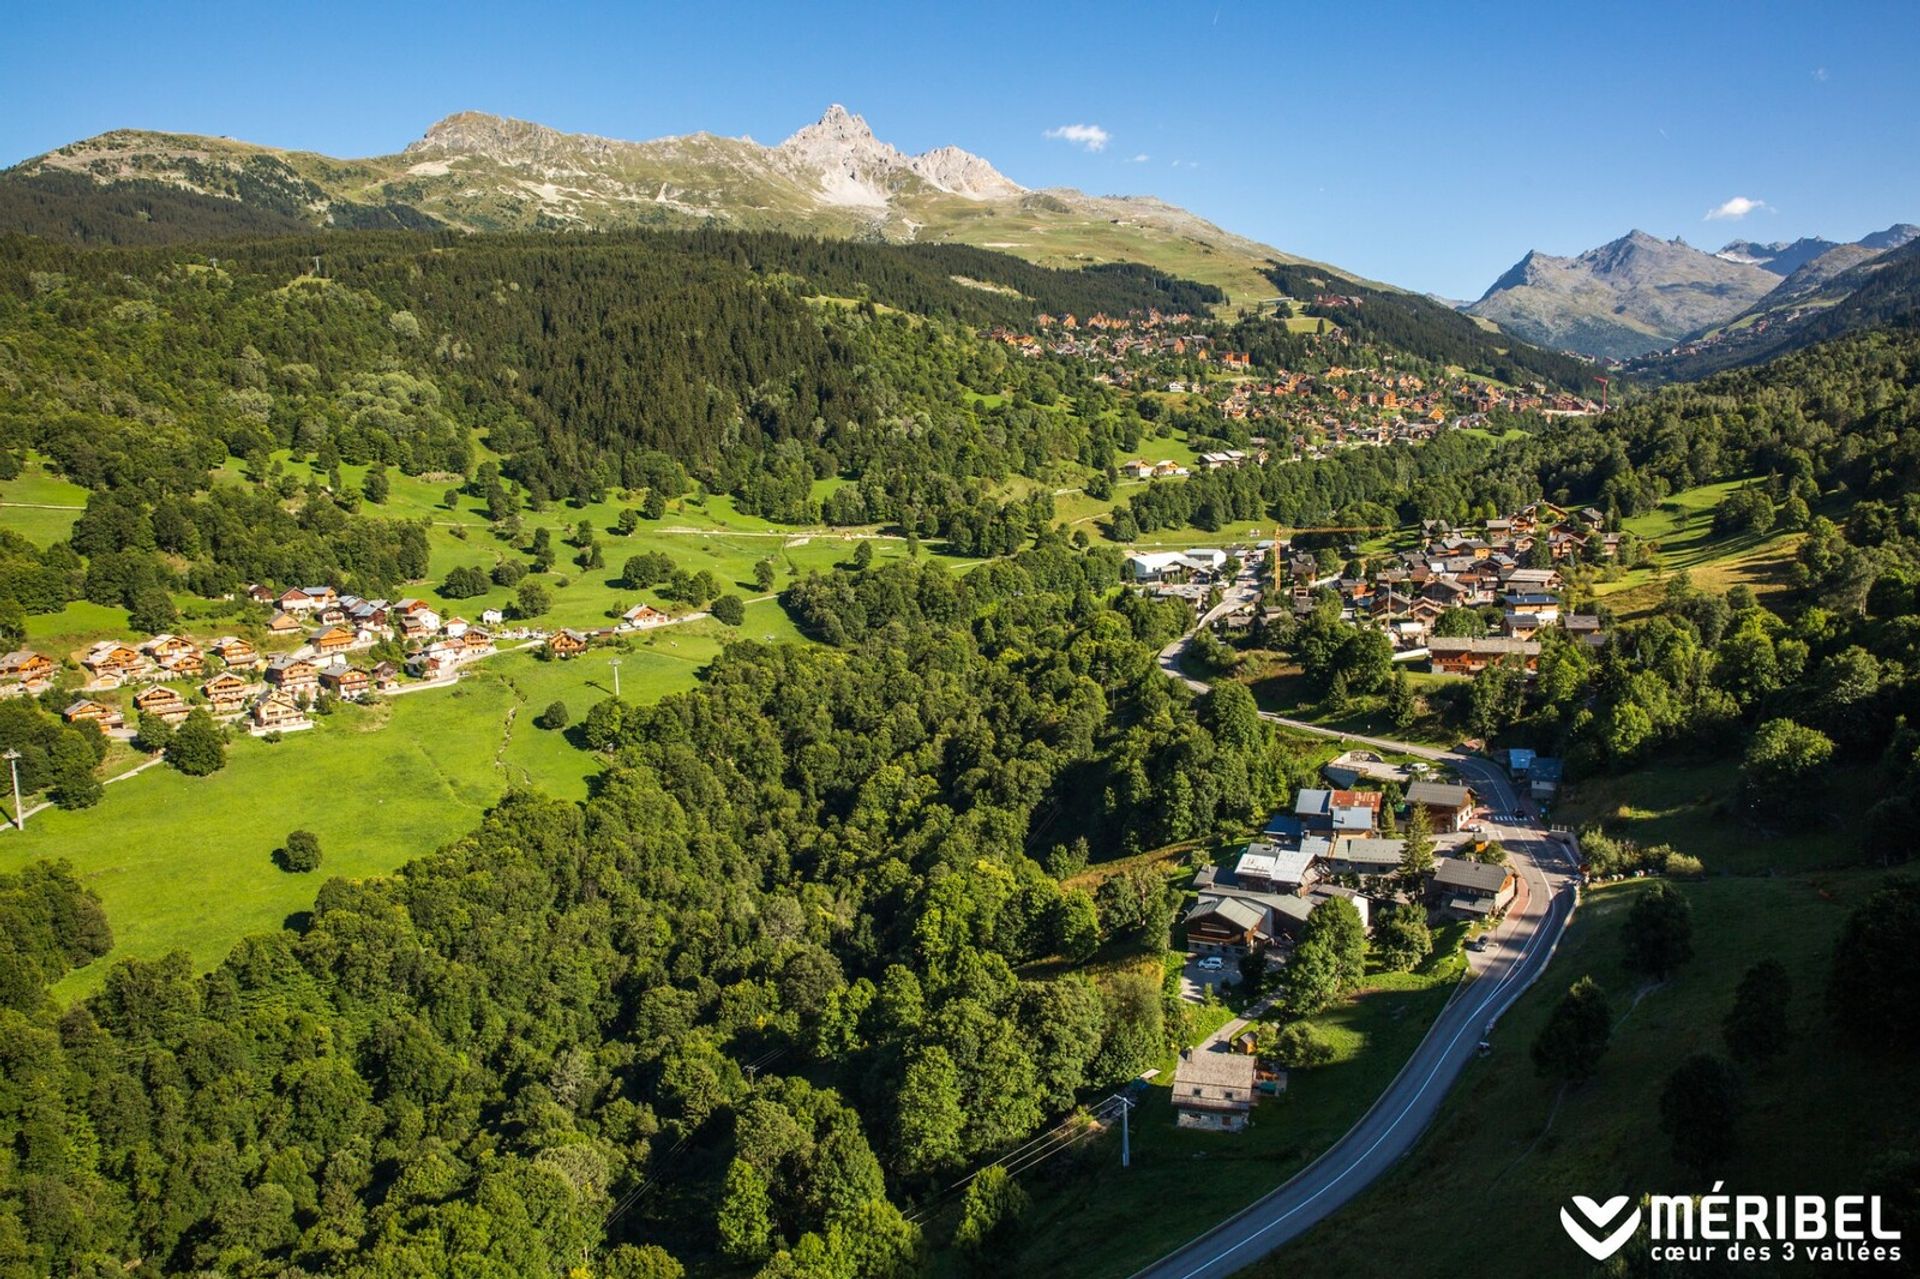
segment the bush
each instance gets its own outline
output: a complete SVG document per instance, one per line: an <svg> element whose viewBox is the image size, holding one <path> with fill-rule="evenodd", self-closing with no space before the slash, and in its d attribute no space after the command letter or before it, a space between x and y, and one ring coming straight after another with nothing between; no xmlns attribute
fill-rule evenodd
<svg viewBox="0 0 1920 1279"><path fill-rule="evenodd" d="M1670 850L1666 857L1663 869L1665 875L1670 878L1687 879L1703 879L1706 873L1704 864L1699 858Z"/></svg>
<svg viewBox="0 0 1920 1279"><path fill-rule="evenodd" d="M292 873L308 873L318 868L322 857L319 841L315 833L303 830L295 830L288 835L285 846L278 850L277 860L282 870Z"/></svg>
<svg viewBox="0 0 1920 1279"><path fill-rule="evenodd" d="M744 603L739 595L728 593L715 598L710 606L711 615L717 620L727 625L737 627L744 623Z"/></svg>
<svg viewBox="0 0 1920 1279"><path fill-rule="evenodd" d="M1333 1045L1319 1036L1308 1022L1295 1021L1282 1028L1275 1040L1269 1055L1280 1064L1290 1069L1302 1069L1328 1064L1336 1054Z"/></svg>
<svg viewBox="0 0 1920 1279"><path fill-rule="evenodd" d="M564 729L570 721L570 714L564 702L556 699L534 718L538 727L550 730Z"/></svg>

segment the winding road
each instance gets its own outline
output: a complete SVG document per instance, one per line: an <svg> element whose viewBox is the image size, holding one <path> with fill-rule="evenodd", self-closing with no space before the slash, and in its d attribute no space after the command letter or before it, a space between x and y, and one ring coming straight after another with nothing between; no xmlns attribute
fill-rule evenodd
<svg viewBox="0 0 1920 1279"><path fill-rule="evenodd" d="M1181 1247L1136 1271L1132 1279L1218 1279L1238 1272L1292 1240L1346 1204L1409 1152L1435 1117L1449 1089L1484 1037L1491 1041L1494 1024L1545 969L1575 908L1577 854L1545 830L1498 766L1481 757L1382 738L1361 737L1263 712L1263 717L1297 730L1434 761L1458 772L1493 811L1519 815L1518 823L1501 827L1501 839L1520 878L1519 893L1488 949L1469 959L1479 961L1400 1072L1362 1118L1328 1150L1283 1185ZM1200 690L1207 686L1185 674L1179 665L1194 632L1189 632L1163 650L1159 660L1164 673ZM1245 577L1194 628L1258 595L1257 584Z"/></svg>

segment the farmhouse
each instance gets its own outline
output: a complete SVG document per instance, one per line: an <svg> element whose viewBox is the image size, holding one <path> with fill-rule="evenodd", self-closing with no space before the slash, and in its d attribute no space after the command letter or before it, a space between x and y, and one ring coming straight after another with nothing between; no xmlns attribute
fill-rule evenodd
<svg viewBox="0 0 1920 1279"><path fill-rule="evenodd" d="M1538 640L1510 636L1474 637L1434 637L1427 645L1433 672L1472 676L1504 658L1518 657L1530 674L1537 670L1540 647Z"/></svg>
<svg viewBox="0 0 1920 1279"><path fill-rule="evenodd" d="M551 656L563 659L575 657L585 652L588 647L587 637L579 632L569 629L562 629L550 637L547 643L547 649Z"/></svg>
<svg viewBox="0 0 1920 1279"><path fill-rule="evenodd" d="M628 609L622 614L619 629L626 630L644 629L665 624L671 620L670 615L649 605L641 604Z"/></svg>
<svg viewBox="0 0 1920 1279"><path fill-rule="evenodd" d="M1430 891L1435 904L1458 915L1482 919L1504 910L1516 894L1516 881L1513 872L1505 865L1492 865L1455 857L1436 858L1430 882Z"/></svg>
<svg viewBox="0 0 1920 1279"><path fill-rule="evenodd" d="M266 626L269 634L276 636L286 636L299 633L303 628L303 624L296 615L284 611L275 614Z"/></svg>
<svg viewBox="0 0 1920 1279"><path fill-rule="evenodd" d="M1217 1049L1184 1049L1177 1065L1171 1098L1178 1127L1233 1132L1242 1131L1248 1124L1254 1102L1256 1057L1226 1050L1224 1044Z"/></svg>

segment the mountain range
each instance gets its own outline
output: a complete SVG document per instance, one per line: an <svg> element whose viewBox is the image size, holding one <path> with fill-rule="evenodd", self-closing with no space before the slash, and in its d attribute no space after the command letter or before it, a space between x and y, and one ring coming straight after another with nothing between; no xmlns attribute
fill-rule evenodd
<svg viewBox="0 0 1920 1279"><path fill-rule="evenodd" d="M1785 307L1801 306L1831 291L1833 284L1858 267L1919 237L1920 227L1900 223L1848 244L1813 238L1774 243L1735 240L1713 254L1679 240L1662 240L1639 230L1571 258L1530 252L1465 310L1536 344L1592 356L1629 359L1705 337L1720 327Z"/></svg>
<svg viewBox="0 0 1920 1279"><path fill-rule="evenodd" d="M573 133L478 112L451 114L397 154L349 160L205 136L122 129L72 143L0 172L0 228L103 242L136 243L321 227L442 227L469 231L592 230L705 224L901 242L962 243L1002 251L1055 267L1133 260L1225 289L1236 303L1273 296L1263 269L1303 260L1230 232L1184 210L1147 196L1096 196L1069 189L1028 190L978 156L951 145L911 156L878 139L860 116L837 104L777 145L702 133L637 142Z"/></svg>

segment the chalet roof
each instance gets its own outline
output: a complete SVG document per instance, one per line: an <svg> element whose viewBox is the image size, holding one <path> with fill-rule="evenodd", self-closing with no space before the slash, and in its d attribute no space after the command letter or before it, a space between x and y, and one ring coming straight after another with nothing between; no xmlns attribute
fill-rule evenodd
<svg viewBox="0 0 1920 1279"><path fill-rule="evenodd" d="M1183 1053L1176 1066L1171 1102L1180 1108L1244 1112L1252 1109L1257 1059L1249 1054L1227 1051L1223 1045L1213 1049L1189 1050Z"/></svg>
<svg viewBox="0 0 1920 1279"><path fill-rule="evenodd" d="M1428 644L1429 652L1437 656L1471 654L1536 656L1540 651L1539 641L1500 636L1483 637L1435 637Z"/></svg>
<svg viewBox="0 0 1920 1279"><path fill-rule="evenodd" d="M1461 808L1469 806L1471 802L1471 792L1468 786L1428 781L1415 781L1408 786L1405 796L1408 802L1430 807Z"/></svg>
<svg viewBox="0 0 1920 1279"><path fill-rule="evenodd" d="M1314 858L1304 851L1283 849L1275 845L1254 843L1239 858L1235 868L1236 877L1252 876L1282 883L1299 883L1303 881Z"/></svg>
<svg viewBox="0 0 1920 1279"><path fill-rule="evenodd" d="M1507 866L1483 863L1456 857L1435 858L1433 873L1433 884L1445 888L1466 889L1484 893L1497 893L1506 883L1511 872Z"/></svg>
<svg viewBox="0 0 1920 1279"><path fill-rule="evenodd" d="M1261 928L1266 922L1266 911L1260 906L1241 897L1210 894L1200 897L1185 918L1186 922L1214 915L1240 928L1251 931Z"/></svg>
<svg viewBox="0 0 1920 1279"><path fill-rule="evenodd" d="M1396 868L1401 862L1405 845L1402 839L1362 838L1343 841L1328 855L1332 861L1366 865L1380 865Z"/></svg>

